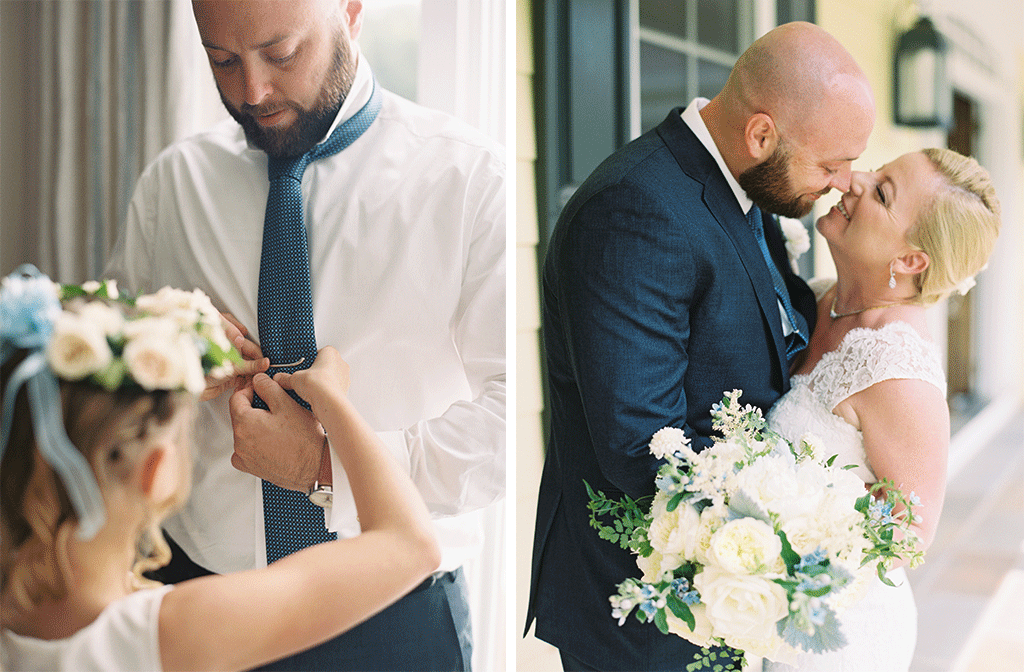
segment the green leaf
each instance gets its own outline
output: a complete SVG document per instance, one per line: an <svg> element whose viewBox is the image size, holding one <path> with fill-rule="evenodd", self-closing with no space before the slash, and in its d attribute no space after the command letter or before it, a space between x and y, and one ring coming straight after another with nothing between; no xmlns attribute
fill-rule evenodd
<svg viewBox="0 0 1024 672"><path fill-rule="evenodd" d="M666 602L668 607L676 617L685 622L692 632L695 630L695 619L688 605L686 604L673 593L669 593L666 598Z"/></svg>
<svg viewBox="0 0 1024 672"><path fill-rule="evenodd" d="M678 506L681 502L685 494L686 493L678 493L672 497L667 504L666 507L667 512L673 512Z"/></svg>
<svg viewBox="0 0 1024 672"><path fill-rule="evenodd" d="M669 634L669 631L667 622L667 618L663 609L660 609L655 612L654 619L654 623L662 634Z"/></svg>
<svg viewBox="0 0 1024 672"><path fill-rule="evenodd" d="M780 529L777 533L782 543L782 547L781 556L785 563L789 574L793 574L794 568L800 563L800 556L794 551L787 538L785 533Z"/></svg>

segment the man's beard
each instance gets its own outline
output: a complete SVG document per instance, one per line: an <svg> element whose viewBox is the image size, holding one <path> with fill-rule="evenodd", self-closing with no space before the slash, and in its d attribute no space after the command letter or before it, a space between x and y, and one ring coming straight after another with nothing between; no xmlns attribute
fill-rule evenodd
<svg viewBox="0 0 1024 672"><path fill-rule="evenodd" d="M813 207L813 200L804 200L793 192L789 176L789 152L784 150L781 143L766 160L742 172L738 178L738 183L752 201L766 211L782 216L798 219L808 214Z"/></svg>
<svg viewBox="0 0 1024 672"><path fill-rule="evenodd" d="M307 111L292 101L283 101L285 107L295 110L297 117L290 125L284 128L263 127L254 118L278 108L278 103L252 106L244 102L239 110L233 107L220 91L221 99L228 112L242 127L248 142L276 159L302 156L323 139L334 120L353 83L355 75L355 66L348 41L339 29L335 36L335 49L318 97L312 108Z"/></svg>

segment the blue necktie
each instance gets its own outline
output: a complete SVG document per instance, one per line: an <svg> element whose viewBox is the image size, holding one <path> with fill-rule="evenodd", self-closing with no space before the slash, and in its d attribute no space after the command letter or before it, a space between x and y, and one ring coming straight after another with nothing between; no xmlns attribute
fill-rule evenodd
<svg viewBox="0 0 1024 672"><path fill-rule="evenodd" d="M754 233L771 276L777 297L793 329L792 333L786 338L788 363L792 363L794 358L808 344L808 326L804 317L793 308L785 282L771 255L767 245L764 233L761 211L757 205L753 205L747 214L747 219Z"/></svg>
<svg viewBox="0 0 1024 672"><path fill-rule="evenodd" d="M309 367L315 360L317 349L314 327L309 258L303 214L301 181L305 169L311 162L337 153L357 139L373 122L381 108L381 95L374 81L371 98L355 115L338 126L327 140L300 157L287 159L270 158L268 164L269 188L263 236L258 295L258 327L262 352L275 366L272 372L292 372ZM325 531L323 509L311 503L304 493L281 488L267 481L262 481L267 558L268 564L308 546L336 539L336 534ZM267 408L262 399L255 397L253 407ZM308 410L309 404L291 392L292 396Z"/></svg>

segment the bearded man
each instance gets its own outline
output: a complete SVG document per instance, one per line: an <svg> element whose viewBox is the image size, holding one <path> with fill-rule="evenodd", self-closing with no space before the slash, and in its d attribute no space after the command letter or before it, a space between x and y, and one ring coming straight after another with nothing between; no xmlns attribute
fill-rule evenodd
<svg viewBox="0 0 1024 672"><path fill-rule="evenodd" d="M588 522L586 482L612 499L652 495L659 462L647 449L651 436L666 425L684 429L695 447L710 445L712 405L731 389L743 389L743 401L765 410L789 388L789 367L807 343L815 322L815 299L806 284L790 270L778 224L768 213L799 217L809 213L815 200L832 189L848 190L852 162L863 151L874 122L874 101L864 73L838 41L811 23L789 23L758 39L737 61L723 90L712 100L697 98L687 107L672 110L664 122L606 159L570 198L557 223L547 254L543 277L543 323L551 416L549 441L539 493L527 629L536 618L536 636L558 647L565 670L680 670L692 661L697 649L681 637L667 637L631 618L619 628L607 602L620 581L639 574L633 554L599 538Z"/></svg>
<svg viewBox="0 0 1024 672"><path fill-rule="evenodd" d="M432 513L444 556L439 572L397 603L330 643L271 665L267 669L395 670L470 669L471 638L462 564L478 552L482 533L473 512L503 497L505 474L505 170L503 150L466 124L383 91L358 47L363 5L358 0L194 1L194 16L223 102L233 118L165 150L141 175L107 273L134 291L157 289L165 285L199 287L254 340L240 343L249 360L243 371L291 371L310 365L319 347L334 346L351 368L350 398L417 485ZM263 566L305 546L359 531L352 498L338 457L340 438L327 437L312 413L283 391L251 405L252 392L245 389L204 402L199 410L193 492L184 510L164 526L176 556L160 577L166 582ZM317 604L297 605L310 620L318 617ZM359 599L353 595L323 595L324 600ZM389 558L381 557L380 572L388 572Z"/></svg>

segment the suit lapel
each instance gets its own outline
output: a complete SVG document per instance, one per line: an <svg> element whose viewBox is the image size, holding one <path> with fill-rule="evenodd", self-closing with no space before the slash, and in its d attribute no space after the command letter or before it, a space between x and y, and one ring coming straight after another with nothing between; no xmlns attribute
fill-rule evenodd
<svg viewBox="0 0 1024 672"><path fill-rule="evenodd" d="M681 108L676 108L658 128L658 132L672 153L683 172L704 185L703 200L708 209L729 237L753 287L763 316L770 328L778 362L783 373L784 389L788 389L788 363L778 304L773 283L763 256L748 222L725 178L714 159L681 118ZM771 216L763 212L765 222Z"/></svg>

